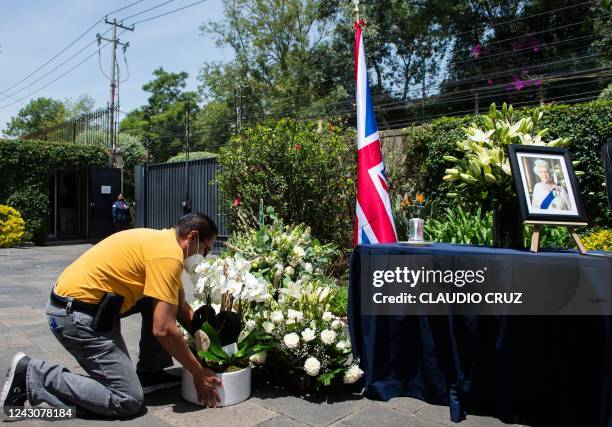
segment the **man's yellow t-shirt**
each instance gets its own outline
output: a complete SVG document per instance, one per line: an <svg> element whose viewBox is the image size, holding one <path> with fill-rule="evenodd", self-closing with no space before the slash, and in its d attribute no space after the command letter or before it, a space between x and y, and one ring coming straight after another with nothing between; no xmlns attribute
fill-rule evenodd
<svg viewBox="0 0 612 427"><path fill-rule="evenodd" d="M183 253L176 239L176 235L174 229L158 230L141 228L128 230L116 233L101 241L86 252L62 272L58 280L55 290L56 295L68 297L87 303L98 304L105 293L110 292L124 296L121 313L128 310L143 296L151 297L174 305L178 304L179 291L182 287L181 274L183 267Z"/></svg>

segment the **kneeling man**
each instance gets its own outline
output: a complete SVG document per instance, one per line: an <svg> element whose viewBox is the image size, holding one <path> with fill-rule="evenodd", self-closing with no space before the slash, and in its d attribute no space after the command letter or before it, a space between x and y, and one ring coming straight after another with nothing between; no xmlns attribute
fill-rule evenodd
<svg viewBox="0 0 612 427"><path fill-rule="evenodd" d="M27 399L33 406L45 402L53 406L77 406L99 415L121 417L134 415L141 409L144 392L177 385L177 378L168 374L162 369L172 365L172 356L193 375L198 396L205 406L214 406L219 402L215 387L222 384L213 372L203 367L189 349L176 324L177 319L188 330L194 313L186 302L181 280L184 260L198 253L205 256L213 247L217 232L215 223L205 214L191 213L181 218L174 228L168 230L134 229L116 233L92 247L63 272L52 290L46 311L50 328L57 339L76 359L89 376L76 375L58 363L32 358L20 352L13 358L0 399L2 410L7 406L23 406ZM134 368L122 336L119 317L141 311L143 318L138 365Z"/></svg>

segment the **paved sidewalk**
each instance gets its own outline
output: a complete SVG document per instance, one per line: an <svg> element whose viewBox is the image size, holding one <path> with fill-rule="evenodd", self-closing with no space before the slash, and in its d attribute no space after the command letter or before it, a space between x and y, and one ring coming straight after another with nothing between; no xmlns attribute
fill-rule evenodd
<svg viewBox="0 0 612 427"><path fill-rule="evenodd" d="M150 427L176 425L181 427L196 425L225 426L329 426L414 426L418 427L451 425L448 408L429 404L410 398L397 398L386 403L367 400L357 395L346 395L336 396L326 401L308 401L273 389L260 387L254 389L251 398L245 402L231 407L214 409L204 409L182 401L178 389L155 392L145 399L146 410L143 414L130 420L114 421L103 419L81 419L55 423L52 425L91 426L114 422L126 426L143 426ZM48 329L44 312L44 306L48 298L50 287L61 271L89 247L89 245L0 249L0 377L4 382L4 372L14 354L20 350L29 355L61 362L71 371L84 373L73 358L62 348ZM140 324L140 316L130 316L122 321L122 330L133 361L137 359ZM496 419L487 417L470 416L459 426L498 426L505 425ZM46 421L21 421L11 424L17 426L47 425Z"/></svg>

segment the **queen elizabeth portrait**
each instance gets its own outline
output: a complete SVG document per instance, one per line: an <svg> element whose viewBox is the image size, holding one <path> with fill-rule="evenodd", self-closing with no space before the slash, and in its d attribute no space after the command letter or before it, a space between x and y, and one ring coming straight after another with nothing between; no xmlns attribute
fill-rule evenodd
<svg viewBox="0 0 612 427"><path fill-rule="evenodd" d="M532 207L545 210L551 209L571 211L571 206L567 191L563 185L559 185L557 176L551 168L548 161L539 158L534 161L533 171L539 180L533 187L532 200Z"/></svg>

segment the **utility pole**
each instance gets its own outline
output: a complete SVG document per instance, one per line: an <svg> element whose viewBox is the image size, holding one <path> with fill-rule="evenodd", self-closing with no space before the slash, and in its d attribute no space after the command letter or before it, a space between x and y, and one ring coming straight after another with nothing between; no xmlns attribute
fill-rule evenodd
<svg viewBox="0 0 612 427"><path fill-rule="evenodd" d="M117 85L116 76L116 69L117 65L116 58L116 51L117 45L122 46L124 52L129 46L129 42L123 43L117 39L117 27L130 31L134 31L134 26L128 27L118 23L116 17L110 22L106 16L105 19L105 23L111 25L112 25L112 39L108 39L98 34L96 35L99 46L102 40L112 43L111 54L112 59L111 64L110 101L110 140L111 146L112 166L115 167L117 151L115 129L115 97Z"/></svg>
<svg viewBox="0 0 612 427"><path fill-rule="evenodd" d="M189 103L188 99L185 103L185 167L184 171L185 191L185 200L183 203L183 214L187 214L191 212L191 207L189 177L189 163L190 141L190 116Z"/></svg>

